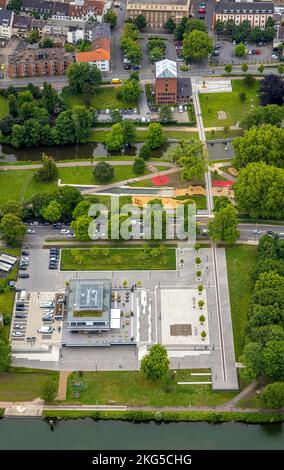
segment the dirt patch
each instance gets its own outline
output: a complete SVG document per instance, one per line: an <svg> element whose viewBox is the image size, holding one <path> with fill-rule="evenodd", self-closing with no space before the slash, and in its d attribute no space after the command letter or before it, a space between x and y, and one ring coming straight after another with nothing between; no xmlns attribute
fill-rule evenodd
<svg viewBox="0 0 284 470"><path fill-rule="evenodd" d="M219 110L217 114L218 120L225 120L227 119L227 115L226 112L221 110L220 112Z"/></svg>
<svg viewBox="0 0 284 470"><path fill-rule="evenodd" d="M173 324L175 325L170 325L170 335L173 336L192 336L192 325L190 324Z"/></svg>

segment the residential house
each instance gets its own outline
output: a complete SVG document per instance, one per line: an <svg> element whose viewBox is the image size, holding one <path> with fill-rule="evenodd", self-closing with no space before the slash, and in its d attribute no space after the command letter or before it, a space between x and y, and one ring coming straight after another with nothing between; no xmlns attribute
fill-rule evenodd
<svg viewBox="0 0 284 470"><path fill-rule="evenodd" d="M14 14L12 11L8 10L2 10L4 9L0 10L0 38L5 39L10 39L12 35L13 20Z"/></svg>
<svg viewBox="0 0 284 470"><path fill-rule="evenodd" d="M110 25L107 23L99 23L92 28L89 33L91 42L92 40L92 50L89 52L80 52L76 53L76 62L87 62L92 65L96 65L101 72L108 72L110 68Z"/></svg>

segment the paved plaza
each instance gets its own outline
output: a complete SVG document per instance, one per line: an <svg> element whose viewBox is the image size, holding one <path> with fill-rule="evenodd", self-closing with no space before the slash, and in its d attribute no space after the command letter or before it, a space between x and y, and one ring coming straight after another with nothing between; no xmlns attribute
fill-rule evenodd
<svg viewBox="0 0 284 470"><path fill-rule="evenodd" d="M218 390L231 390L239 388L235 363L225 252L223 248L201 248L197 254L193 249L177 249L177 270L161 271L150 270L144 271L48 271L48 250L40 249L30 250L30 279L18 280L18 287L23 287L29 292L53 292L62 290L69 279L107 279L111 281L113 291L120 294L120 304L115 303L111 306L122 308L122 326L125 322L125 330L118 334L118 345L103 347L100 341L96 344L94 335L84 335L86 345L95 347L85 347L79 344L75 347L66 346L60 349L57 360L53 350L48 349L52 361L48 360L48 354L40 356L17 355L14 359L15 364L66 370L136 370L139 366L139 362L151 344L161 343L166 345L172 368L210 368L212 372L212 388ZM196 278L196 256L201 257L201 278ZM198 305L199 296L205 302L201 310ZM125 291L130 292L129 303L125 302ZM123 343L131 336L133 345ZM201 313L205 318L203 326L199 320ZM198 284L204 288L200 295L197 289ZM202 340L201 333L204 329L206 336ZM67 335L63 324L63 339ZM133 320L128 316L133 311ZM131 285L137 287L131 291Z"/></svg>

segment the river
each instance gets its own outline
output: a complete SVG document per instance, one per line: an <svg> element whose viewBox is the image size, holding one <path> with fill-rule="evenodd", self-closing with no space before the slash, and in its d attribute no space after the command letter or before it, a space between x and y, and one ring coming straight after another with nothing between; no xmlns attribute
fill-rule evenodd
<svg viewBox="0 0 284 470"><path fill-rule="evenodd" d="M157 424L153 422L136 424L118 421L95 421L88 419L63 421L57 422L52 432L48 423L41 419L15 418L5 418L0 421L0 449L12 450L17 449L40 450L49 449L55 450L66 449L103 450L112 449L116 450L135 449L141 450L162 449L169 449L194 450L198 449L221 450L230 449L234 450L243 449L263 450L274 449L284 449L284 429L282 424L256 425L249 425L237 423L225 423L216 425L205 423L183 423Z"/></svg>

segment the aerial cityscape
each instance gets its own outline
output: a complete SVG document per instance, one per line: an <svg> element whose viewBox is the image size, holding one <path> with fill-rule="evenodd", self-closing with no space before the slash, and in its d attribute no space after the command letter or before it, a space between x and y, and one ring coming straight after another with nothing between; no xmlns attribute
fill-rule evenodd
<svg viewBox="0 0 284 470"><path fill-rule="evenodd" d="M0 441L0 450L148 449L213 450L283 450L284 388L284 7L283 1L169 0L0 0ZM101 460L102 455L93 464L119 463Z"/></svg>

